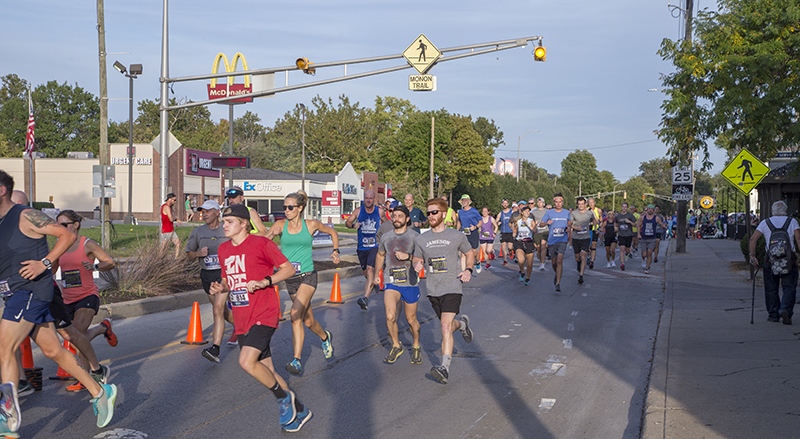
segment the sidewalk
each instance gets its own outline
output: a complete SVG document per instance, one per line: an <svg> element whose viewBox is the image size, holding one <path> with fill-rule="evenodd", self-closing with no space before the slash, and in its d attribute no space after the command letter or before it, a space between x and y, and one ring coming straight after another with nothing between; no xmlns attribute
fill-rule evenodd
<svg viewBox="0 0 800 439"><path fill-rule="evenodd" d="M652 369L646 401L641 437L645 439L690 438L800 438L800 360L800 315L793 326L768 322L760 273L756 283L754 324L750 324L752 289L749 271L735 271L730 261L744 261L737 240L699 240L687 242L687 254L674 254L674 241L666 265L666 278L664 302L656 339Z"/></svg>

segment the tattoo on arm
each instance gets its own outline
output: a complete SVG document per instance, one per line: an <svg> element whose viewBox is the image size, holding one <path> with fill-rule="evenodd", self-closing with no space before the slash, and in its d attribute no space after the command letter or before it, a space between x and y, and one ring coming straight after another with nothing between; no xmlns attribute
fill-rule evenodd
<svg viewBox="0 0 800 439"><path fill-rule="evenodd" d="M45 227L52 224L56 224L55 220L50 217L44 213L38 210L34 209L27 209L24 213L26 219L33 225L38 229Z"/></svg>

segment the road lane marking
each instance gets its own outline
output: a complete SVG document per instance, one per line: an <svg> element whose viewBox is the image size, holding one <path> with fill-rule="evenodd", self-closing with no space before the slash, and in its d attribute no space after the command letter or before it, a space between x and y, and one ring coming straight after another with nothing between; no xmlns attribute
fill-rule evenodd
<svg viewBox="0 0 800 439"><path fill-rule="evenodd" d="M146 433L134 430L122 428L115 428L115 429L103 432L93 436L93 439L143 439L150 437Z"/></svg>
<svg viewBox="0 0 800 439"><path fill-rule="evenodd" d="M577 316L578 315L578 311L574 311L570 314L573 316Z"/></svg>
<svg viewBox="0 0 800 439"><path fill-rule="evenodd" d="M538 412L539 414L543 414L549 411L549 410L553 408L554 404L556 403L556 399L552 398L541 398L539 406L539 410Z"/></svg>
<svg viewBox="0 0 800 439"><path fill-rule="evenodd" d="M575 327L573 323L569 322L567 326L567 331L574 331Z"/></svg>
<svg viewBox="0 0 800 439"><path fill-rule="evenodd" d="M564 348L568 349L572 349L573 345L573 343L572 339L563 339L562 342L564 344Z"/></svg>

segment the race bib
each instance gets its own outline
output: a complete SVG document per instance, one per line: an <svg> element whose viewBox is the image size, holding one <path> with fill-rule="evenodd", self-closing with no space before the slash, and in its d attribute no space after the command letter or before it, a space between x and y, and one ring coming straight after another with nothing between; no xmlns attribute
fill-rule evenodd
<svg viewBox="0 0 800 439"><path fill-rule="evenodd" d="M486 232L482 232L482 237L485 238L490 238L491 236L491 232L485 231Z"/></svg>
<svg viewBox="0 0 800 439"><path fill-rule="evenodd" d="M565 235L564 230L564 228L553 228L551 232L552 232L552 236L557 237L562 237Z"/></svg>
<svg viewBox="0 0 800 439"><path fill-rule="evenodd" d="M433 273L447 273L447 265L445 257L436 257L434 258L430 258L429 261L430 271Z"/></svg>
<svg viewBox="0 0 800 439"><path fill-rule="evenodd" d="M79 268L74 270L64 270L62 277L62 286L65 288L81 287L82 283Z"/></svg>
<svg viewBox="0 0 800 439"><path fill-rule="evenodd" d="M399 268L391 268L390 277L390 282L395 284L400 283L406 283L408 280L408 270L404 267Z"/></svg>
<svg viewBox="0 0 800 439"><path fill-rule="evenodd" d="M238 307L249 306L249 295L246 289L242 289L236 290L230 292L229 296L229 300L232 307Z"/></svg>
<svg viewBox="0 0 800 439"><path fill-rule="evenodd" d="M209 270L218 270L222 268L219 261L218 255L214 254L215 255L211 255L205 256L202 260L202 264L204 269Z"/></svg>
<svg viewBox="0 0 800 439"><path fill-rule="evenodd" d="M297 262L290 262L295 269L295 275L298 275L302 273L301 268L301 263Z"/></svg>
<svg viewBox="0 0 800 439"><path fill-rule="evenodd" d="M576 234L576 236L580 236L583 237L588 235L589 234L588 227L584 226L582 226Z"/></svg>
<svg viewBox="0 0 800 439"><path fill-rule="evenodd" d="M470 235L471 233L471 232L470 228L465 228L462 230L465 235Z"/></svg>
<svg viewBox="0 0 800 439"><path fill-rule="evenodd" d="M373 235L372 237L363 237L362 240L362 245L365 247L371 247L376 245L376 239Z"/></svg>
<svg viewBox="0 0 800 439"><path fill-rule="evenodd" d="M523 240L528 240L532 238L532 230L526 227L520 227L518 231L518 239Z"/></svg>
<svg viewBox="0 0 800 439"><path fill-rule="evenodd" d="M11 292L7 280L3 280L1 281L0 282L0 297L7 297L11 295Z"/></svg>
<svg viewBox="0 0 800 439"><path fill-rule="evenodd" d="M619 226L619 230L628 230L629 227L628 224L620 224Z"/></svg>
<svg viewBox="0 0 800 439"><path fill-rule="evenodd" d="M650 235L654 234L653 233L653 223L645 223L645 228L644 233Z"/></svg>

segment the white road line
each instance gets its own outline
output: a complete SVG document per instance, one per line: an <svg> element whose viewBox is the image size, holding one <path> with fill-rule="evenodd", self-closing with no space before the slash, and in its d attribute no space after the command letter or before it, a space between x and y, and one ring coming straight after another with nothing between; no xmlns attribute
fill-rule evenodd
<svg viewBox="0 0 800 439"><path fill-rule="evenodd" d="M556 401L556 399L552 398L541 398L539 406L539 412L537 413L542 414L548 412L555 405Z"/></svg>
<svg viewBox="0 0 800 439"><path fill-rule="evenodd" d="M573 316L577 316L579 312L578 311L574 311L570 314Z"/></svg>
<svg viewBox="0 0 800 439"><path fill-rule="evenodd" d="M499 338L509 338L510 336L506 334L502 334L504 335L500 335Z"/></svg>
<svg viewBox="0 0 800 439"><path fill-rule="evenodd" d="M564 348L568 349L572 349L573 345L573 343L572 339L563 339L562 342L564 344Z"/></svg>
<svg viewBox="0 0 800 439"><path fill-rule="evenodd" d="M569 322L567 326L567 331L574 331L575 327L573 323Z"/></svg>
<svg viewBox="0 0 800 439"><path fill-rule="evenodd" d="M583 294L582 292L582 297L587 297L588 295L588 293L584 292Z"/></svg>

